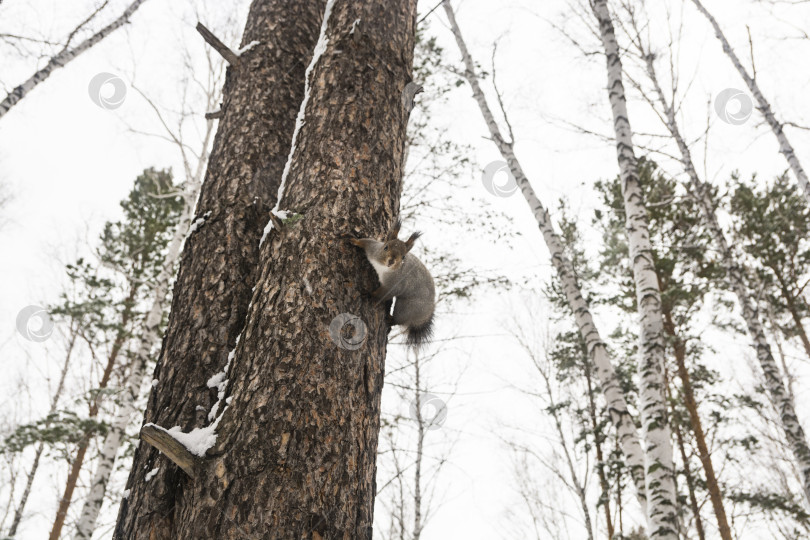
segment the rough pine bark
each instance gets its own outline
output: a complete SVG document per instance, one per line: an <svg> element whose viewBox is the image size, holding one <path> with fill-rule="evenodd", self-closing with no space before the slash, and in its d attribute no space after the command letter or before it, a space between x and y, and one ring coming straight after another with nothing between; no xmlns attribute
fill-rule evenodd
<svg viewBox="0 0 810 540"><path fill-rule="evenodd" d="M168 427L179 426L186 431L208 424L207 412L219 396L206 382L226 365L228 355L244 325L248 305L258 275L259 243L269 210L275 203L281 175L289 152L296 117L303 95L304 73L317 39L325 2L299 2L295 0L254 0L250 8L242 43L260 42L240 57L239 68L230 67L226 76L221 118L196 211L198 225L184 246L165 337L154 375L158 381L148 401L144 420ZM147 444L138 447L128 482L129 495L120 507L117 538L135 538L135 532L156 538L173 538L176 502L188 483L182 472ZM144 475L157 466L159 470L145 484Z"/></svg>
<svg viewBox="0 0 810 540"><path fill-rule="evenodd" d="M6 97L0 102L0 119L39 84L49 77L54 71L62 67L93 46L120 27L129 22L130 18L145 0L134 0L118 18L75 47L67 49L67 46L55 56L50 59L46 65L35 73L31 77L8 93Z"/></svg>
<svg viewBox="0 0 810 540"><path fill-rule="evenodd" d="M679 128L672 103L667 100L657 78L653 58L647 54L646 63L648 74L666 119L666 124L679 149L681 160L706 225L710 231L721 257L727 280L736 296L765 380L765 386L771 401L776 409L790 449L800 471L803 490L806 500L810 504L810 445L796 413L793 396L786 386L767 339L757 303L751 296L745 277L748 273L741 263L741 259L734 246L729 244L716 216L714 203L709 186L700 180L691 157L691 152Z"/></svg>
<svg viewBox="0 0 810 540"><path fill-rule="evenodd" d="M616 428L621 448L634 483L638 501L646 515L646 491L644 477L644 459L636 427L628 410L624 394L605 345L594 322L588 303L582 295L573 266L564 249L563 241L554 228L550 214L536 195L514 152L513 143L504 139L479 83L473 60L467 48L448 0L443 0L444 8L465 65L464 76L471 86L475 100L479 106L492 138L506 162L537 222L550 253L552 261L581 335L585 343L606 400L611 421Z"/></svg>
<svg viewBox="0 0 810 540"><path fill-rule="evenodd" d="M777 139L780 151L787 161L797 180L806 199L810 203L810 181L783 129L783 124L777 120L768 101L763 95L755 78L748 73L728 41L715 18L706 9L699 0L692 0L696 7L708 20L712 26L718 39L721 43L724 51L746 84L756 100L759 109Z"/></svg>
<svg viewBox="0 0 810 540"><path fill-rule="evenodd" d="M218 351L232 364L209 382L221 392L209 429L216 428L216 442L200 465L196 481L181 477L183 492L175 499L172 526L144 528L141 520L122 511L115 538L335 538L348 539L371 538L376 453L387 331L384 308L363 293L373 288L377 277L361 252L339 240L343 234L383 235L398 214L408 110L402 105L402 93L411 79L417 1L329 1L313 61L307 71L306 88L288 165L283 171L277 215L287 216L283 225L277 219L261 246L260 274L238 344ZM329 331L338 314L351 313L358 317L337 333ZM144 476L148 470L134 471L130 486L144 491L150 488ZM368 329L364 340L354 332Z"/></svg>
<svg viewBox="0 0 810 540"><path fill-rule="evenodd" d="M638 175L622 77L622 66L619 54L619 48L606 0L591 0L591 6L599 25L600 36L605 50L608 79L607 89L613 117L625 212L625 222L633 271L640 322L640 349L639 380L640 405L645 446L645 474L648 502L648 536L653 540L678 538L678 522L676 493L672 455L673 451L664 392L664 348L661 298L649 236L647 213Z"/></svg>

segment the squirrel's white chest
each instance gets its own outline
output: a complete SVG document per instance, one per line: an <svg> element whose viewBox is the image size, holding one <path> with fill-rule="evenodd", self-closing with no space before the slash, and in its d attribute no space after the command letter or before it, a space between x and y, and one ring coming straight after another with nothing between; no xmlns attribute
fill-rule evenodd
<svg viewBox="0 0 810 540"><path fill-rule="evenodd" d="M385 265L378 262L374 260L370 260L371 263L376 272L381 283L383 283L393 270Z"/></svg>

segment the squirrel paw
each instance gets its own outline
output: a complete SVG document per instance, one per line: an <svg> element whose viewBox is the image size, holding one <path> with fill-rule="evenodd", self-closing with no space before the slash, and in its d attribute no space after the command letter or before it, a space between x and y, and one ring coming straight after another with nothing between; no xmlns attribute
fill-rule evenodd
<svg viewBox="0 0 810 540"><path fill-rule="evenodd" d="M349 243L357 246L361 246L362 244L359 238L352 234L344 234L340 236L339 235L338 239Z"/></svg>

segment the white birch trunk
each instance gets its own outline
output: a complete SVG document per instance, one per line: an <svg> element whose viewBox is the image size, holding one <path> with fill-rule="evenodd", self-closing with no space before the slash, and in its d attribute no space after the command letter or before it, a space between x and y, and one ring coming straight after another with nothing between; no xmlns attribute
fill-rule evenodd
<svg viewBox="0 0 810 540"><path fill-rule="evenodd" d="M472 88L473 94L489 129L491 136L509 167L538 224L550 253L552 262L565 292L568 303L575 317L577 326L585 343L605 397L610 418L617 430L619 441L636 489L636 494L643 511L647 514L647 501L644 474L644 459L637 431L627 407L624 395L604 343L595 324L587 302L583 297L571 262L564 251L562 240L555 230L549 214L535 193L514 152L512 144L504 140L479 84L472 59L461 34L449 2L445 0L444 7L466 68L464 75Z"/></svg>
<svg viewBox="0 0 810 540"><path fill-rule="evenodd" d="M766 388L773 405L777 409L787 441L801 474L801 480L806 501L810 504L810 446L796 414L792 393L786 387L766 337L757 304L752 298L744 279L746 272L739 262L740 258L729 244L715 214L714 206L708 186L700 180L694 166L689 148L680 132L672 105L668 102L658 82L652 57L648 56L646 60L648 74L653 84L658 100L665 112L667 127L677 144L681 155L681 161L701 209L706 224L710 230L722 257L722 261L730 284L737 297L764 376Z"/></svg>
<svg viewBox="0 0 810 540"><path fill-rule="evenodd" d="M746 84L756 100L758 107L777 139L780 151L784 156L797 179L804 195L808 202L810 202L810 182L796 155L794 150L783 130L783 125L776 118L769 103L762 93L755 79L751 77L732 48L716 20L706 9L699 0L692 0L696 7L709 21L722 45L723 49Z"/></svg>
<svg viewBox="0 0 810 540"><path fill-rule="evenodd" d="M134 0L119 17L90 37L75 47L70 49L66 48L58 54L50 59L46 66L36 72L27 80L10 92L0 103L0 119L15 105L40 83L50 76L57 69L63 67L68 63L100 41L127 22L132 15L145 0Z"/></svg>
<svg viewBox="0 0 810 540"><path fill-rule="evenodd" d="M652 539L668 539L677 540L679 527L672 457L672 446L665 399L663 366L664 358L663 323L660 294L649 237L647 211L639 182L622 77L622 68L617 40L606 0L591 0L591 6L599 24L600 36L605 50L608 78L607 88L613 117L626 219L626 226L640 321L639 391L643 433L645 442L645 473L648 501L648 536Z"/></svg>

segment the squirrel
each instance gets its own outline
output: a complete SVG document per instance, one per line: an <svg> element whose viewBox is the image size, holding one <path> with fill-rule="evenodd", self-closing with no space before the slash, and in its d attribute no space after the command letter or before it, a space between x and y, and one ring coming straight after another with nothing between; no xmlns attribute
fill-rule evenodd
<svg viewBox="0 0 810 540"><path fill-rule="evenodd" d="M374 300L381 303L396 298L393 314L386 318L391 325L401 325L407 328L406 345L418 349L429 341L433 332L433 320L435 305L435 290L432 276L422 262L409 252L422 233L416 231L404 242L398 239L401 223L398 219L383 242L370 238L346 237L350 243L364 249L367 258L374 268L381 284L371 295Z"/></svg>

